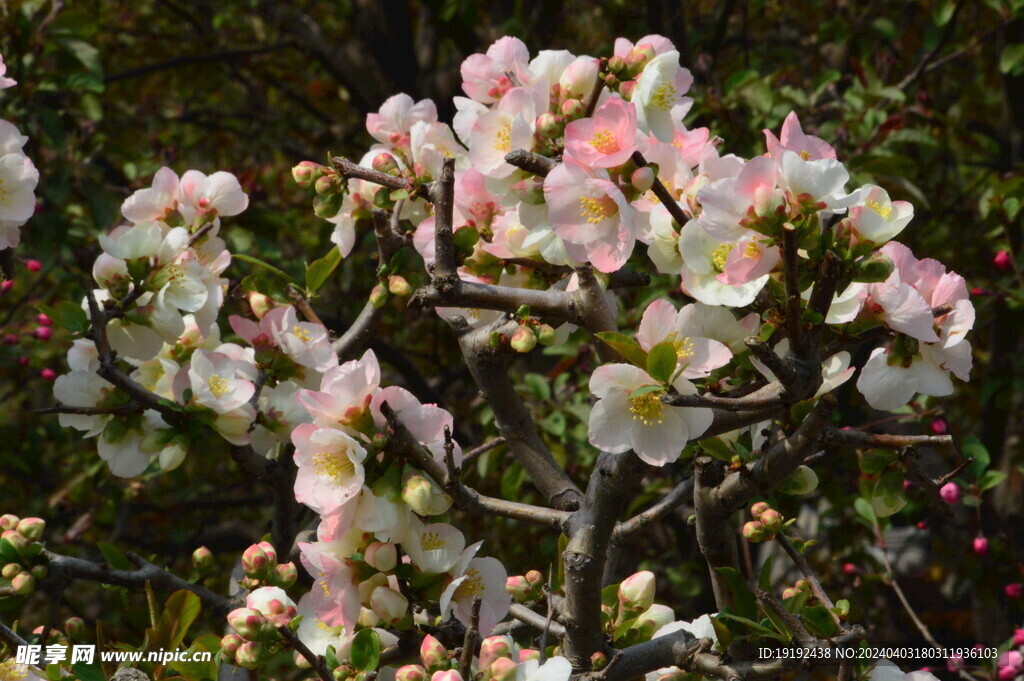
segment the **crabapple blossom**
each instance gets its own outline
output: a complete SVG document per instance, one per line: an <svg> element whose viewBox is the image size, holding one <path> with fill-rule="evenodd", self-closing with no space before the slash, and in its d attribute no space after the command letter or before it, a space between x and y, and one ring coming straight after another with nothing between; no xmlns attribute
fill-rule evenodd
<svg viewBox="0 0 1024 681"><path fill-rule="evenodd" d="M237 178L233 174L222 171L218 171L209 176L197 170L188 170L182 175L178 188L179 208L186 220L190 222L199 216L219 216L226 217L238 215L248 207L248 197L242 190Z"/></svg>
<svg viewBox="0 0 1024 681"><path fill-rule="evenodd" d="M34 192L39 180L39 173L31 159L19 152L0 155L0 222L22 224L34 214L36 203Z"/></svg>
<svg viewBox="0 0 1024 681"><path fill-rule="evenodd" d="M676 123L681 120L692 104L692 99L684 96L693 82L693 77L689 70L680 66L678 52L672 49L656 56L648 62L637 80L632 99L637 108L637 122L640 130L653 134L662 142L672 142Z"/></svg>
<svg viewBox="0 0 1024 681"><path fill-rule="evenodd" d="M443 618L451 610L460 621L468 625L471 620L471 614L474 598L481 598L479 628L481 635L488 636L496 624L504 619L510 607L511 598L505 588L508 575L504 566L497 559L490 557L473 557L480 545L475 545L464 550L461 560L450 570L454 578L441 594L439 602Z"/></svg>
<svg viewBox="0 0 1024 681"><path fill-rule="evenodd" d="M373 350L367 350L359 360L353 360L329 369L324 373L319 391L302 389L295 395L298 402L310 412L316 425L327 427L347 427L359 429L372 418L368 411L372 397L377 392L380 382L380 368Z"/></svg>
<svg viewBox="0 0 1024 681"><path fill-rule="evenodd" d="M836 160L837 156L833 147L820 138L804 134L796 112L791 111L786 117L781 128L779 137L775 136L773 132L767 129L763 130L768 155L773 159L779 160L785 151L791 151L796 153L805 160Z"/></svg>
<svg viewBox="0 0 1024 681"><path fill-rule="evenodd" d="M395 147L407 145L411 131L416 123L433 123L437 121L437 110L433 101L426 99L416 102L408 95L403 93L388 98L376 113L367 113L366 124L367 131L378 141L388 147Z"/></svg>
<svg viewBox="0 0 1024 681"><path fill-rule="evenodd" d="M636 337L638 342L643 349L648 351L659 343L668 342L674 346L677 357L677 367L682 378L693 379L707 376L711 371L727 364L733 356L730 350L721 342L707 338L687 335L692 333L686 323L691 315L685 314L681 309L678 313L668 300L660 299L652 302L645 311L639 326Z"/></svg>
<svg viewBox="0 0 1024 681"><path fill-rule="evenodd" d="M296 499L321 514L333 513L359 492L365 478L363 463L366 457L366 450L351 436L337 429L318 427L313 424L302 424L293 431L292 440L295 445L295 460L298 471L295 484Z"/></svg>
<svg viewBox="0 0 1024 681"><path fill-rule="evenodd" d="M473 54L461 64L462 88L472 99L484 104L488 104L502 100L513 86L513 78L522 84L528 84L531 80L528 49L522 41L513 37L503 37L490 46L485 54Z"/></svg>
<svg viewBox="0 0 1024 681"><path fill-rule="evenodd" d="M5 89L14 86L18 82L6 76L7 69L7 65L5 64L2 56L0 56L0 89Z"/></svg>
<svg viewBox="0 0 1024 681"><path fill-rule="evenodd" d="M749 253L752 257L748 259L759 264L766 250L758 244L755 237L751 236L744 247L738 248L736 243L718 241L709 235L697 220L690 220L682 228L679 238L679 251L683 256L683 264L680 272L682 280L681 289L697 300L708 305L723 305L733 307L742 307L750 304L768 281L770 275L766 273L746 281L731 283L725 273L727 264L740 265L734 272L741 272L745 276L752 276L758 268L745 268L742 261ZM769 251L777 254L778 248L772 247ZM738 251L738 255L733 255L733 251Z"/></svg>
<svg viewBox="0 0 1024 681"><path fill-rule="evenodd" d="M439 574L447 572L459 561L465 546L465 538L458 529L447 523L435 523L426 525L413 516L410 520L409 533L402 545L414 565L423 572L430 574Z"/></svg>
<svg viewBox="0 0 1024 681"><path fill-rule="evenodd" d="M565 139L566 156L581 165L602 168L611 168L625 163L637 148L639 142L636 121L636 110L633 104L615 97L607 99L595 112L593 118L586 118L571 122L565 128Z"/></svg>
<svg viewBox="0 0 1024 681"><path fill-rule="evenodd" d="M246 404L255 392L255 385L247 378L252 377L252 365L237 360L222 352L213 352L205 350L197 350L192 357L187 374L193 397L197 403L213 410L219 414L224 414L236 410Z"/></svg>
<svg viewBox="0 0 1024 681"><path fill-rule="evenodd" d="M395 411L399 418L413 436L440 461L444 461L445 451L445 429L453 430L454 420L450 413L434 404L422 404L407 390L398 386L390 386L376 392L371 400L370 407L374 422L378 428L383 428L387 421L381 410L381 405L386 402ZM454 443L453 458L456 466L461 465L462 453L458 443Z"/></svg>
<svg viewBox="0 0 1024 681"><path fill-rule="evenodd" d="M866 185L856 192L858 199L849 209L849 223L859 241L877 244L884 244L899 234L910 223L914 213L913 205L905 201L892 201L884 189L874 185Z"/></svg>

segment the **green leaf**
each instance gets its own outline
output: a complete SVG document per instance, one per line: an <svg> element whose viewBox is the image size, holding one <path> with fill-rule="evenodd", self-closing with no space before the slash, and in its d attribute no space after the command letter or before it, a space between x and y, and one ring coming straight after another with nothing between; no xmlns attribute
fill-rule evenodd
<svg viewBox="0 0 1024 681"><path fill-rule="evenodd" d="M1008 74L1016 71L1018 66L1024 61L1024 44L1014 44L1004 48L1000 56L999 63L999 69L1001 73Z"/></svg>
<svg viewBox="0 0 1024 681"><path fill-rule="evenodd" d="M934 13L934 21L937 26L941 27L947 24L951 19L957 4L956 0L941 0L937 6Z"/></svg>
<svg viewBox="0 0 1024 681"><path fill-rule="evenodd" d="M702 440L699 445L706 454L716 459L727 462L731 462L733 457L734 453L730 446L725 442L719 438L714 437Z"/></svg>
<svg viewBox="0 0 1024 681"><path fill-rule="evenodd" d="M996 487L1007 478L1007 474L999 471L989 470L984 473L979 480L978 483L979 488L983 491Z"/></svg>
<svg viewBox="0 0 1024 681"><path fill-rule="evenodd" d="M527 373L524 377L524 382L530 390L534 397L538 400L549 400L551 397L551 390L550 381L543 375L536 373Z"/></svg>
<svg viewBox="0 0 1024 681"><path fill-rule="evenodd" d="M79 662L72 665L72 670L80 681L107 681L107 678L98 663L88 664Z"/></svg>
<svg viewBox="0 0 1024 681"><path fill-rule="evenodd" d="M642 368L646 367L647 361L647 354L635 340L628 337L623 334L615 332L599 332L595 336L620 354L625 359L632 364Z"/></svg>
<svg viewBox="0 0 1024 681"><path fill-rule="evenodd" d="M187 650L191 653L188 657L190 661L170 661L167 666L178 672L187 681L215 681L218 676L218 668L211 654L211 659L207 661L191 661L197 652L210 652L215 654L220 648L220 638L214 634L208 634L195 640Z"/></svg>
<svg viewBox="0 0 1024 681"><path fill-rule="evenodd" d="M716 571L725 579L733 597L736 615L750 619L754 619L757 615L757 609L756 598L747 585L745 579L735 568L727 567L716 567Z"/></svg>
<svg viewBox="0 0 1024 681"><path fill-rule="evenodd" d="M334 669L338 667L340 663L338 659L337 659L335 647L334 645L329 645L326 651L325 657L325 661L330 669Z"/></svg>
<svg viewBox="0 0 1024 681"><path fill-rule="evenodd" d="M669 382L676 367L678 359L674 345L670 342L667 341L656 344L650 351L648 355L646 365L647 373L653 378L663 383Z"/></svg>
<svg viewBox="0 0 1024 681"><path fill-rule="evenodd" d="M991 461L991 457L987 449L977 437L973 436L968 436L964 438L961 448L962 455L966 458L972 457L975 459L968 468L975 478L980 478L982 474L988 467Z"/></svg>
<svg viewBox="0 0 1024 681"><path fill-rule="evenodd" d="M407 189L399 189L392 191L389 195L390 201L396 201L409 198L409 193Z"/></svg>
<svg viewBox="0 0 1024 681"><path fill-rule="evenodd" d="M201 611L201 605L199 597L194 593L184 590L179 590L170 596L165 603L151 643L154 647L161 647L165 649L178 649L188 630Z"/></svg>
<svg viewBox="0 0 1024 681"><path fill-rule="evenodd" d="M892 463L897 459L897 454L892 451L876 449L871 449L862 453L859 462L861 470L870 475L874 475L881 474Z"/></svg>
<svg viewBox="0 0 1024 681"><path fill-rule="evenodd" d="M856 512L868 522L872 527L877 527L878 523L877 518L871 505L867 500L862 497L859 497L855 500L854 505Z"/></svg>
<svg viewBox="0 0 1024 681"><path fill-rule="evenodd" d="M838 630L832 614L825 606L819 604L805 608L801 614L801 618L808 631L820 637L827 638L833 637Z"/></svg>
<svg viewBox="0 0 1024 681"><path fill-rule="evenodd" d="M120 549L111 544L104 542L99 542L95 545L100 551L109 565L113 568L123 570L130 570L134 568L132 564Z"/></svg>
<svg viewBox="0 0 1024 681"><path fill-rule="evenodd" d="M717 615L718 619L736 622L749 628L758 634L772 638L780 638L780 635L775 631L761 624L750 619L746 618L727 612L722 612Z"/></svg>
<svg viewBox="0 0 1024 681"><path fill-rule="evenodd" d="M309 295L314 294L326 281L336 268L342 259L341 254L337 247L334 247L323 257L308 265L306 269L306 287Z"/></svg>
<svg viewBox="0 0 1024 681"><path fill-rule="evenodd" d="M871 506L876 516L882 518L891 516L903 508L907 502L904 491L904 477L902 472L890 472L882 476L875 486L872 492Z"/></svg>
<svg viewBox="0 0 1024 681"><path fill-rule="evenodd" d="M763 590L767 591L771 591L771 572L773 560L773 556L768 556L761 568L758 581L758 587Z"/></svg>
<svg viewBox="0 0 1024 681"><path fill-rule="evenodd" d="M286 273L270 264L252 256L237 253L233 253L232 258L260 267L272 273L276 276L290 283L294 283L291 277Z"/></svg>
<svg viewBox="0 0 1024 681"><path fill-rule="evenodd" d="M837 615L841 617L845 617L849 614L850 608L850 602L846 599L841 599L835 603L834 611Z"/></svg>
<svg viewBox="0 0 1024 681"><path fill-rule="evenodd" d="M35 307L48 316L56 325L76 333L84 333L89 330L90 325L87 315L81 306L69 301L65 301L57 306L56 308L40 304Z"/></svg>
<svg viewBox="0 0 1024 681"><path fill-rule="evenodd" d="M18 563L21 561L21 557L15 546L6 539L0 538L0 560L2 560L4 564L11 563Z"/></svg>
<svg viewBox="0 0 1024 681"><path fill-rule="evenodd" d="M790 495L802 495L807 494L815 490L818 484L818 476L812 469L804 465L800 465L792 474L782 481L778 488L779 492Z"/></svg>
<svg viewBox="0 0 1024 681"><path fill-rule="evenodd" d="M362 671L373 671L377 669L380 660L381 646L379 636L374 629L363 629L357 633L352 643L351 652L351 662L354 667Z"/></svg>

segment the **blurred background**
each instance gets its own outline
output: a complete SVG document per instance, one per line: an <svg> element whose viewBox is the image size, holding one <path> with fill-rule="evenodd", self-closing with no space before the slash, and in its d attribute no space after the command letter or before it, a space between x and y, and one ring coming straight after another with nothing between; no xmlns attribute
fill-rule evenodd
<svg viewBox="0 0 1024 681"><path fill-rule="evenodd" d="M873 182L915 205L915 219L901 237L919 257L935 257L967 278L978 313L972 381L950 398L911 405L884 426L915 432L950 432L964 452L983 458L1008 477L973 506L958 505L955 523L933 522L914 500L890 520L893 555L912 603L940 640L1003 642L1021 622L1023 600L1008 597L1004 585L1022 581L1024 498L1024 334L1021 214L1024 190L1024 3L1020 0L688 0L339 0L335 2L258 0L7 0L0 3L0 51L18 85L0 93L0 114L32 138L25 149L40 169L39 206L15 254L14 285L0 295L0 511L47 518L49 547L98 560L97 541L158 556L185 575L191 550L204 543L227 565L267 529L267 496L213 443L171 474L128 481L110 476L90 443L34 410L53 405L51 378L66 371L67 331L40 332L36 306L81 299L100 233L119 224L119 205L160 167L236 173L251 198L250 208L222 231L232 252L256 255L295 275L329 248L330 223L316 218L288 172L299 160L323 161L327 152L360 158L371 142L364 117L397 91L436 100L441 120L451 120L461 61L504 35L516 35L535 51L554 48L596 56L610 54L614 38L660 33L672 39L695 78L689 127L707 126L725 141L722 150L748 157L764 152L762 128L778 129L787 113L796 110L805 128L834 144L856 183ZM808 554L827 584L852 601L851 620L872 623L875 640L917 640L900 605L882 582L872 529L853 521L852 502L878 475L849 451L836 454L800 525L823 545ZM454 412L466 448L496 435L442 322L394 304L372 346L394 381ZM594 455L586 444L586 380L595 363L581 338L516 369L547 442L579 481ZM684 509L623 549L622 572L651 567L659 574L659 598L688 619L714 607ZM515 573L546 568L557 556L557 537L508 521L483 524L467 518L457 520ZM341 331L355 317L374 283L365 239L314 303L330 327ZM79 584L64 597L63 615L77 614L131 637L146 615L133 596ZM500 448L476 460L466 480L492 493L532 500L533 489ZM647 301L659 295L685 300L667 279L656 278L656 286L624 299L620 322L633 325ZM856 426L878 421L861 400L840 392L843 423ZM689 468L685 460L648 485L632 508L646 505ZM926 452L938 475L960 460L953 452ZM981 533L991 540L987 556L971 554L971 540ZM41 600L20 610L26 621L42 620ZM227 272L234 282L249 273L237 260ZM799 514L799 501L780 501L788 516Z"/></svg>

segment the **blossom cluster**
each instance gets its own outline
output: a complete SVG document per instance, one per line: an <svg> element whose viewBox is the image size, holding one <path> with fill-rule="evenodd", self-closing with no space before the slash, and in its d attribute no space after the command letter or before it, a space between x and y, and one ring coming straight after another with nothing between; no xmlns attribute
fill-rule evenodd
<svg viewBox="0 0 1024 681"><path fill-rule="evenodd" d="M35 191L39 178L39 173L31 159L23 153L23 149L28 140L13 123L0 118L0 250L15 248L20 244L20 229L35 212L36 204ZM7 67L0 55L0 91L16 85L16 81L6 76Z"/></svg>

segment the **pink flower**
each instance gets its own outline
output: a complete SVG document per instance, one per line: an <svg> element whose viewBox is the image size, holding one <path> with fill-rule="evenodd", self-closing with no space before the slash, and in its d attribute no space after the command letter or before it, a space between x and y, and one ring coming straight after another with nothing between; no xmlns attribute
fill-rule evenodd
<svg viewBox="0 0 1024 681"><path fill-rule="evenodd" d="M989 547L989 543L986 537L982 536L977 536L972 543L972 548L975 554L979 556L984 556L988 553Z"/></svg>
<svg viewBox="0 0 1024 681"><path fill-rule="evenodd" d="M298 542L302 563L315 581L309 593L311 609L317 618L330 627L344 626L346 630L352 631L359 616L360 608L360 599L354 572L321 542L308 543Z"/></svg>
<svg viewBox="0 0 1024 681"><path fill-rule="evenodd" d="M312 415L316 424L327 427L350 427L358 429L368 424L369 416L368 408L373 394L378 390L380 381L380 368L375 355L371 350L367 350L359 360L353 360L331 368L324 374L319 391L299 390L295 397Z"/></svg>
<svg viewBox="0 0 1024 681"><path fill-rule="evenodd" d="M1015 599L1019 599L1024 593L1024 586L1019 582L1005 584L1004 592L1008 598Z"/></svg>
<svg viewBox="0 0 1024 681"><path fill-rule="evenodd" d="M627 161L638 146L638 137L636 111L634 105L616 97L610 97L603 105L599 107L592 118L586 118L575 121L566 126L565 133L566 155L581 165L603 168L610 168L621 165Z"/></svg>
<svg viewBox="0 0 1024 681"><path fill-rule="evenodd" d="M17 81L6 77L7 66L4 62L2 55L0 55L0 89L5 89L13 86L17 84Z"/></svg>
<svg viewBox="0 0 1024 681"><path fill-rule="evenodd" d="M993 262L996 267L1001 270L1008 270L1012 268L1013 263L1012 256L1005 250L999 250L993 259Z"/></svg>
<svg viewBox="0 0 1024 681"><path fill-rule="evenodd" d="M1019 647L1024 646L1024 628L1019 628L1014 630L1012 645L1015 647Z"/></svg>
<svg viewBox="0 0 1024 681"><path fill-rule="evenodd" d="M659 343L670 342L675 347L678 360L677 369L682 368L680 377L690 379L705 377L712 371L727 364L732 359L732 353L724 344L716 340L697 336L686 324L691 315L687 313L686 307L678 313L669 300L659 299L651 303L643 314L636 336L637 341L647 351Z"/></svg>
<svg viewBox="0 0 1024 681"><path fill-rule="evenodd" d="M570 257L580 261L590 261L600 272L612 272L623 266L632 252L637 240L633 223L636 211L629 204L617 186L603 175L567 159L548 174L544 183L544 194L549 207L549 220L556 234L563 239Z"/></svg>
<svg viewBox="0 0 1024 681"><path fill-rule="evenodd" d="M182 177L178 187L178 196L182 213L186 220L190 221L198 216L213 214L226 217L238 215L248 207L248 197L242 190L237 178L231 173L219 171L207 176L200 171L188 170Z"/></svg>
<svg viewBox="0 0 1024 681"><path fill-rule="evenodd" d="M504 178L516 171L515 167L505 162L505 156L512 151L522 149L529 150L533 148L534 127L539 107L537 102L540 92L523 87L518 87L511 90L491 109L479 115L473 125L468 139L469 159L473 167L486 176L494 178Z"/></svg>
<svg viewBox="0 0 1024 681"><path fill-rule="evenodd" d="M295 445L295 460L298 470L294 487L297 500L320 514L332 514L359 492L365 478L363 463L366 457L366 450L348 434L333 428L320 428L312 424L301 424L292 432L292 441Z"/></svg>
<svg viewBox="0 0 1024 681"><path fill-rule="evenodd" d="M502 98L506 92L517 85L528 85L530 79L529 62L529 51L525 44L517 38L507 36L501 38L490 46L485 54L474 54L463 61L460 70L463 81L462 88L472 99L485 104L492 103ZM510 79L509 74L519 82L517 84Z"/></svg>
<svg viewBox="0 0 1024 681"><path fill-rule="evenodd" d="M508 576L505 568L500 561L492 557L473 558L478 546L466 548L459 562L451 570L454 578L443 592L439 600L442 618L446 620L450 609L460 621L467 625L470 621L473 602L478 596L481 600L479 628L482 635L489 635L497 623L507 615L511 599L505 587Z"/></svg>
<svg viewBox="0 0 1024 681"><path fill-rule="evenodd" d="M795 112L790 112L784 121L779 139L768 129L762 130L765 136L768 155L774 159L780 159L784 151L792 151L800 155L804 160L837 159L836 152L828 143L817 137L804 134L797 116Z"/></svg>
<svg viewBox="0 0 1024 681"><path fill-rule="evenodd" d="M421 122L432 123L437 121L437 111L433 100L427 99L416 102L407 94L401 93L387 99L377 113L367 113L366 127L371 136L388 147L404 147L409 145L409 135L414 123Z"/></svg>
<svg viewBox="0 0 1024 681"><path fill-rule="evenodd" d="M1018 650L1010 650L1001 654L997 660L998 678L1002 681L1012 681L1024 668L1024 657Z"/></svg>
<svg viewBox="0 0 1024 681"><path fill-rule="evenodd" d="M434 404L421 404L418 399L407 390L398 386L390 386L375 393L369 406L377 428L384 428L386 419L380 410L382 403L387 402L412 435L432 453L437 460L443 461L445 455L444 446L445 442L444 431L446 427L451 431L453 427L453 418L450 413ZM461 446L454 442L453 456L456 466L460 465L462 460Z"/></svg>
<svg viewBox="0 0 1024 681"><path fill-rule="evenodd" d="M960 494L959 486L954 482L948 482L941 487L940 492L941 499L950 505L956 504L959 500Z"/></svg>
<svg viewBox="0 0 1024 681"><path fill-rule="evenodd" d="M151 187L135 191L121 206L121 211L125 218L134 223L152 220L166 220L169 213L177 209L179 180L178 176L171 168L163 167L154 174Z"/></svg>
<svg viewBox="0 0 1024 681"><path fill-rule="evenodd" d="M770 158L758 157L747 162L737 176L715 180L698 191L697 198L703 209L699 219L701 225L711 236L720 241L735 241L747 231L742 223L753 214L766 215L782 202L782 196L777 187L778 179L778 167Z"/></svg>
<svg viewBox="0 0 1024 681"><path fill-rule="evenodd" d="M906 201L892 201L885 190L875 185L866 185L853 194L859 198L849 210L849 221L859 240L879 244L883 244L896 236L903 230L913 217L914 213L913 205Z"/></svg>

